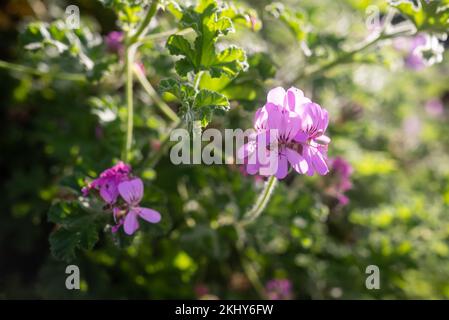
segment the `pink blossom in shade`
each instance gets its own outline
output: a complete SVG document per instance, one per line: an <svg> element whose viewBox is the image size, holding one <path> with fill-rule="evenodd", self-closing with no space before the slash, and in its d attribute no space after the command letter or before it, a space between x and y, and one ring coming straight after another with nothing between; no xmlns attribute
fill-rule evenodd
<svg viewBox="0 0 449 320"><path fill-rule="evenodd" d="M113 204L116 202L119 195L118 186L123 181L129 180L131 171L131 167L128 165L120 161L114 166L106 170L100 174L99 178L96 179L86 187L82 189L83 196L87 196L92 189L98 190L101 197L105 202L109 204Z"/></svg>
<svg viewBox="0 0 449 320"><path fill-rule="evenodd" d="M341 206L345 206L349 203L349 199L344 193L352 188L351 176L353 172L353 168L344 158L340 157L336 157L330 160L332 179L333 177L333 181L331 189L334 189L333 192L338 201Z"/></svg>
<svg viewBox="0 0 449 320"><path fill-rule="evenodd" d="M260 169L268 166L262 158L271 158L273 150L277 150L275 157L277 161L276 170L273 174L279 179L287 177L289 164L297 173L312 175L316 172L322 176L329 172L326 162L327 156L327 145L331 140L324 134L328 125L328 113L317 104L305 97L302 91L293 87L286 91L280 86L269 91L265 106L257 110L254 119L255 134L249 137L249 142L239 150L238 157L245 160L246 170L250 175L259 172L264 175Z"/></svg>
<svg viewBox="0 0 449 320"><path fill-rule="evenodd" d="M195 294L197 298L200 298L208 294L209 294L209 290L208 286L202 283L199 283L195 285L194 290Z"/></svg>
<svg viewBox="0 0 449 320"><path fill-rule="evenodd" d="M109 52L114 53L121 55L123 53L124 47L123 43L124 37L124 33L120 31L112 31L106 36L105 41L107 48Z"/></svg>
<svg viewBox="0 0 449 320"><path fill-rule="evenodd" d="M274 279L269 281L268 281L265 287L265 292L268 299L273 300L289 300L293 298L292 289L292 285L289 279Z"/></svg>
<svg viewBox="0 0 449 320"><path fill-rule="evenodd" d="M444 107L443 103L440 99L436 98L428 101L425 106L426 113L433 117L438 117L444 114Z"/></svg>
<svg viewBox="0 0 449 320"><path fill-rule="evenodd" d="M139 205L140 201L142 200L144 188L142 180L137 178L131 180L122 182L118 186L118 190L120 195L127 204L128 206L128 210L124 219L123 226L126 234L131 235L139 228L139 223L138 219L139 217L151 223L158 223L161 219L160 213L152 209L141 207Z"/></svg>

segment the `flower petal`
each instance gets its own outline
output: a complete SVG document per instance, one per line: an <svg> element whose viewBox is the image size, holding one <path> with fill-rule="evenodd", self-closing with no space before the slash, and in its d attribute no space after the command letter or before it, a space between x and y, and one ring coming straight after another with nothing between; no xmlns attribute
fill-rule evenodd
<svg viewBox="0 0 449 320"><path fill-rule="evenodd" d="M267 124L268 125L267 129L270 130L281 130L283 126L283 114L281 111L280 107L272 103L268 103L266 106L266 109L268 113L268 117Z"/></svg>
<svg viewBox="0 0 449 320"><path fill-rule="evenodd" d="M283 179L287 176L288 172L288 163L286 155L280 154L279 153L278 162L277 166L278 165L276 173L276 177L279 179Z"/></svg>
<svg viewBox="0 0 449 320"><path fill-rule="evenodd" d="M126 234L131 235L139 228L139 223L137 217L137 212L134 210L130 210L126 216L124 223L124 230Z"/></svg>
<svg viewBox="0 0 449 320"><path fill-rule="evenodd" d="M138 178L132 180L123 182L118 185L118 190L123 199L129 204L135 206L140 202L143 196L143 192L144 188L142 180Z"/></svg>
<svg viewBox="0 0 449 320"><path fill-rule="evenodd" d="M270 103L274 104L280 107L283 107L284 105L284 100L286 92L285 92L284 88L280 87L276 87L268 92L267 98L267 102Z"/></svg>
<svg viewBox="0 0 449 320"><path fill-rule="evenodd" d="M301 128L301 119L299 115L293 112L287 112L285 113L284 114L284 121L283 134L285 138L289 141L293 140Z"/></svg>
<svg viewBox="0 0 449 320"><path fill-rule="evenodd" d="M267 111L265 107L261 108L259 108L256 112L254 119L254 126L256 130L261 130L266 129L267 123L268 115Z"/></svg>
<svg viewBox="0 0 449 320"><path fill-rule="evenodd" d="M301 129L300 132L299 130L294 138L295 141L301 143L306 143L309 138L309 135L303 131Z"/></svg>
<svg viewBox="0 0 449 320"><path fill-rule="evenodd" d="M292 87L287 90L286 94L287 106L290 111L295 112L299 114L300 113L302 109L302 105L306 104L311 102L311 100L305 97L303 91L297 88L293 87Z"/></svg>
<svg viewBox="0 0 449 320"><path fill-rule="evenodd" d="M119 194L119 193L117 189L117 185L114 179L104 179L103 183L100 187L100 195L104 201L110 204L111 204L115 203Z"/></svg>
<svg viewBox="0 0 449 320"><path fill-rule="evenodd" d="M139 207L135 209L137 210L140 217L145 220L151 223L158 223L161 219L161 214L158 212L152 209L140 207Z"/></svg>
<svg viewBox="0 0 449 320"><path fill-rule="evenodd" d="M323 156L320 151L317 151L313 152L312 150L312 157L311 157L313 165L318 174L322 175L326 175L329 171L328 167L325 161Z"/></svg>
<svg viewBox="0 0 449 320"><path fill-rule="evenodd" d="M314 139L315 141L315 142L325 145L329 144L331 141L331 139L329 137L325 135L322 135Z"/></svg>
<svg viewBox="0 0 449 320"><path fill-rule="evenodd" d="M294 150L287 148L286 151L287 158L293 169L299 173L303 174L307 172L309 166L306 160L299 153Z"/></svg>

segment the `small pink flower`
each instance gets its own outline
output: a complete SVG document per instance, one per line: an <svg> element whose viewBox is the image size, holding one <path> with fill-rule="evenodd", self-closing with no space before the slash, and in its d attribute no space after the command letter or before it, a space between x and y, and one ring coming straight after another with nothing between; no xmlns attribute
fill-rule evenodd
<svg viewBox="0 0 449 320"><path fill-rule="evenodd" d="M130 166L120 161L119 163L101 173L100 176L87 186L82 189L83 196L87 196L92 189L98 190L101 197L105 202L109 204L114 204L117 200L118 195L119 197L118 185L122 182L127 180L130 178L131 168Z"/></svg>
<svg viewBox="0 0 449 320"><path fill-rule="evenodd" d="M345 206L349 203L349 199L344 193L352 188L351 176L353 172L353 168L344 158L340 157L336 157L331 160L331 181L329 184L332 196L336 198L341 206Z"/></svg>
<svg viewBox="0 0 449 320"><path fill-rule="evenodd" d="M127 204L128 206L128 210L125 217L123 222L124 230L126 234L131 235L139 228L139 224L138 217L139 217L151 223L158 223L161 219L160 213L152 209L141 207L139 205L140 201L142 200L144 187L141 179L137 178L129 181L124 181L118 185L118 190L120 195ZM119 224L117 228L120 226L120 221Z"/></svg>
<svg viewBox="0 0 449 320"><path fill-rule="evenodd" d="M444 47L437 36L424 33L420 33L412 37L403 37L395 39L394 44L394 48L405 55L404 63L407 68L414 70L419 70L437 63L440 63L443 59Z"/></svg>
<svg viewBox="0 0 449 320"><path fill-rule="evenodd" d="M265 287L265 291L268 299L273 300L289 300L293 298L292 289L292 285L289 279L274 279L272 280L268 281Z"/></svg>
<svg viewBox="0 0 449 320"><path fill-rule="evenodd" d="M444 105L442 101L439 99L437 98L429 100L426 104L425 107L426 112L431 116L436 118L437 117L442 116L444 113Z"/></svg>
<svg viewBox="0 0 449 320"><path fill-rule="evenodd" d="M108 51L112 53L116 53L116 54L120 55L123 53L124 49L123 40L124 40L124 36L123 32L119 31L111 31L106 37L105 41Z"/></svg>

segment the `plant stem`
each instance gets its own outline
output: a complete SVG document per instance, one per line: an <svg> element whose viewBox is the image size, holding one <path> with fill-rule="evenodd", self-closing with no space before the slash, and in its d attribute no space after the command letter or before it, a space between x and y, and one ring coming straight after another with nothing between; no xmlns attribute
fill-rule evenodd
<svg viewBox="0 0 449 320"><path fill-rule="evenodd" d="M159 96L156 91L146 77L139 67L135 66L134 67L134 72L137 78L147 93L153 101L166 116L170 119L175 122L180 121L179 117L177 115Z"/></svg>
<svg viewBox="0 0 449 320"><path fill-rule="evenodd" d="M8 62L0 60L0 68L1 68L22 73L24 73L36 76L43 76L41 77L47 76L51 77L55 79L65 80L79 82L86 82L86 77L81 74L59 73L51 74L53 73L41 71L34 68L29 67Z"/></svg>
<svg viewBox="0 0 449 320"><path fill-rule="evenodd" d="M387 34L383 33L376 38L356 48L349 51L345 52L338 57L331 61L327 63L308 73L302 73L295 78L292 82L296 82L303 78L307 78L314 77L327 71L340 64L350 63L355 62L351 59L357 54L371 47L380 41L393 38L402 35L411 33L408 31L402 31L395 33L391 34Z"/></svg>
<svg viewBox="0 0 449 320"><path fill-rule="evenodd" d="M203 74L203 71L199 71L195 78L194 83L194 87L195 91L198 91L200 82Z"/></svg>
<svg viewBox="0 0 449 320"><path fill-rule="evenodd" d="M139 26L134 34L128 37L126 42L125 59L126 92L127 110L127 118L126 141L125 147L122 157L127 163L131 159L131 155L133 138L133 125L134 117L133 94L133 85L134 63L134 57L139 45L138 40L146 31L151 21L157 10L159 0L153 0L151 5L146 14L144 19Z"/></svg>
<svg viewBox="0 0 449 320"><path fill-rule="evenodd" d="M264 288L256 270L253 266L251 262L246 259L244 252L244 245L246 236L245 231L241 226L236 225L237 239L236 246L239 256L242 268L244 272L261 299L265 298Z"/></svg>
<svg viewBox="0 0 449 320"><path fill-rule="evenodd" d="M131 46L126 49L125 65L126 87L127 116L126 142L124 155L123 157L125 162L128 162L131 158L131 153L133 137L133 118L134 114L133 101L133 75L134 59L135 47Z"/></svg>
<svg viewBox="0 0 449 320"><path fill-rule="evenodd" d="M142 34L144 34L148 27L151 20L155 14L158 6L159 0L153 0L152 4L147 12L145 17L141 24L139 26L136 32L133 34L129 40L129 43L132 44L136 43L139 39Z"/></svg>
<svg viewBox="0 0 449 320"><path fill-rule="evenodd" d="M149 159L148 164L149 168L154 168L157 164L169 146L170 138L171 131L182 127L182 123L180 119L179 121L174 122L171 127L168 131L161 139L161 144L159 150Z"/></svg>
<svg viewBox="0 0 449 320"><path fill-rule="evenodd" d="M275 176L271 176L265 184L264 188L258 197L256 202L252 209L251 209L244 215L243 220L238 223L242 227L247 225L251 223L257 219L263 211L268 203L270 199L274 189L277 183L277 180Z"/></svg>
<svg viewBox="0 0 449 320"><path fill-rule="evenodd" d="M166 31L158 33L152 34L150 34L140 40L141 43L152 42L152 41L160 39L165 38L173 34L182 35L187 34L193 31L193 29L189 28L188 28L181 30L177 29L173 29Z"/></svg>

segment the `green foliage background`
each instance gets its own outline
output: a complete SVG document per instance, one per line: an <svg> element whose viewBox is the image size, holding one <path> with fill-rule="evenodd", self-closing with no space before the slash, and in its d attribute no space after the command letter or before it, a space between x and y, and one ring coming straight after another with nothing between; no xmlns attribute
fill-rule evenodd
<svg viewBox="0 0 449 320"><path fill-rule="evenodd" d="M449 58L446 52L444 62L416 73L398 66L401 58L390 43L377 44L357 54L343 55L347 48L359 44L367 35L365 9L376 4L384 14L389 6L386 1L291 0L273 4L269 1L241 1L233 4L239 9L223 12L221 25L145 42L135 59L143 63L148 80L159 92L166 103L184 119L200 119L204 125L219 128L251 128L254 110L264 103L268 88L295 84L330 112L330 157L342 156L354 166L349 206L339 207L328 189L332 178L291 175L277 186L269 205L256 222L247 228L244 247L238 245L239 236L231 224L251 206L263 185L251 177L243 176L237 166L172 165L163 146L157 150L172 125L142 88L135 82L135 137L132 166L146 181L144 204L162 212L162 222L157 225L143 225L136 237L112 236L99 203L88 203L88 210L77 199L85 177L94 177L120 158L125 139L126 100L123 73L124 60L106 52L102 37L121 26L125 31L136 27L144 6L152 1L44 1L48 11L37 12L29 5L37 1L8 1L0 5L0 59L22 64L27 70L0 70L0 149L0 298L196 298L195 286L207 285L209 293L223 299L240 298L261 298L260 285L273 278L290 278L297 299L373 298L377 299L420 298L430 299L449 298L449 82ZM196 13L181 11L166 0L165 11L159 11L149 34L195 25L195 19L207 19ZM435 12L422 1L425 11L415 11L410 4L400 4L400 10L423 31L448 32L447 13ZM65 30L61 18L68 3L80 6L82 18L80 31ZM67 291L64 286L67 261L80 267L82 280L81 291ZM372 264L380 266L381 290L365 289L365 267ZM446 110L436 119L425 112L425 102L435 98L443 100ZM204 72L197 95L191 94L192 73ZM314 70L335 60L340 62L319 74ZM233 51L229 60L220 53L224 50ZM306 43L313 55L307 55L302 44ZM67 79L64 75L83 75ZM248 22L248 15L258 19ZM33 50L23 49L32 43Z"/></svg>

